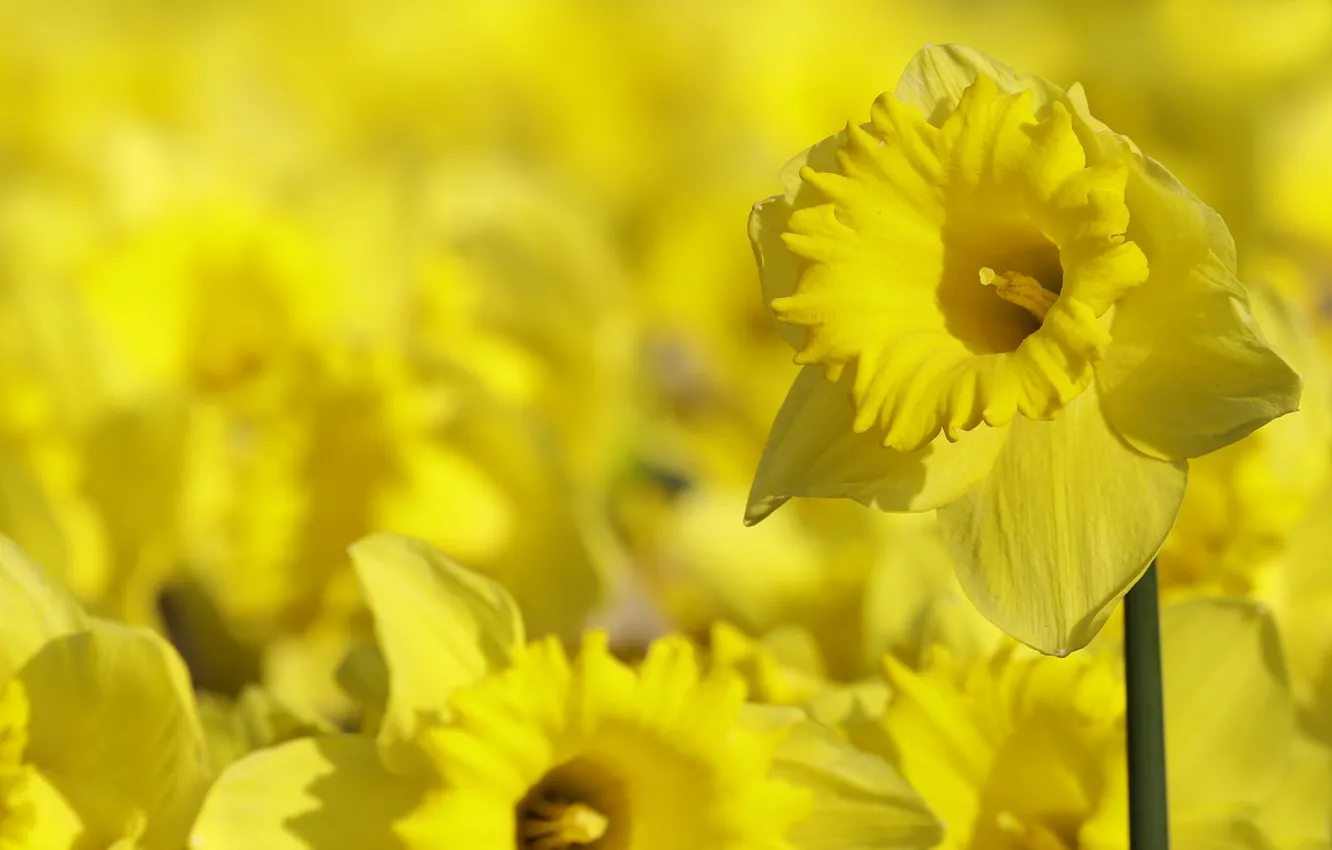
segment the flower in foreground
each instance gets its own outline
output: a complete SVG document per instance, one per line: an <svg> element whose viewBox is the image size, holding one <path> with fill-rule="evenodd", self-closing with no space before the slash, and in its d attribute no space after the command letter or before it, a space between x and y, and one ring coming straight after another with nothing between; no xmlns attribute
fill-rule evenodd
<svg viewBox="0 0 1332 850"><path fill-rule="evenodd" d="M755 523L793 496L849 497L893 512L936 509L961 581L978 608L1004 630L1041 651L1063 655L1086 644L1160 548L1183 499L1188 460L1224 446L1297 407L1301 380L1264 341L1235 272L1234 245L1222 221L1157 164L1090 116L1080 87L1065 91L1035 77L1020 76L968 47L928 47L915 56L895 91L876 100L868 125L854 125L796 157L784 175L787 192L757 205L749 223L765 293L802 370L777 417L753 484L746 520Z"/></svg>
<svg viewBox="0 0 1332 850"><path fill-rule="evenodd" d="M8 540L0 537L0 848L7 850L68 850L109 847L115 850L173 850L183 844L209 780L203 736L185 666L165 640L150 632L87 616L70 595L33 564Z"/></svg>
<svg viewBox="0 0 1332 850"><path fill-rule="evenodd" d="M562 850L566 848L790 848L835 846L928 847L939 839L936 821L884 760L858 751L796 710L748 705L739 677L724 671L704 672L689 642L675 637L655 642L637 668L613 658L602 635L589 634L573 659L551 638L528 644L513 602L498 584L458 567L425 544L398 536L376 535L353 546L353 559L375 622L389 683L377 738L343 734L304 739L249 755L225 770L205 804L192 836L192 847L356 848L461 846L481 850Z"/></svg>
<svg viewBox="0 0 1332 850"><path fill-rule="evenodd" d="M1128 846L1123 690L1119 654L1098 645L1072 659L1056 660L1013 647L975 663L956 663L945 654L920 673L888 660L888 677L895 695L883 715L849 732L866 747L884 751L948 826L941 848L985 847L1018 850L1122 850ZM1272 617L1255 604L1236 601L1197 600L1166 607L1162 622L1172 846L1183 848L1265 846L1263 816L1276 795L1300 791L1284 772L1296 744L1294 709ZM1327 803L1301 806L1326 817Z"/></svg>

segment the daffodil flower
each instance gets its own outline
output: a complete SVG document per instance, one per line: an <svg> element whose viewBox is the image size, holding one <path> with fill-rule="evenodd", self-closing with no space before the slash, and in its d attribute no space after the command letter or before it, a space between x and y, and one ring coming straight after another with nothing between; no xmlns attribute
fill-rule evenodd
<svg viewBox="0 0 1332 850"><path fill-rule="evenodd" d="M929 46L914 58L894 93L876 100L868 125L854 125L796 157L784 174L786 193L758 204L749 222L765 293L802 370L777 417L753 484L746 520L756 523L792 496L847 497L894 512L937 509L961 581L977 608L1011 635L1046 653L1065 654L1086 644L1152 559L1172 525L1185 491L1188 460L1231 443L1297 406L1301 380L1267 344L1249 310L1245 289L1235 276L1234 246L1223 222L1161 167L1090 116L1080 87L1065 91L1034 77L1020 76L973 49Z"/></svg>
<svg viewBox="0 0 1332 850"><path fill-rule="evenodd" d="M1003 847L1015 850L1121 850L1128 847L1123 691L1118 654L1097 646L1070 659L1056 661L1011 645L1004 652L970 663L957 663L944 654L920 672L888 659L886 671L895 696L882 716L849 729L851 736L869 749L885 752L948 826L940 848ZM1259 605L1231 600L1194 600L1165 608L1162 619L1167 758L1173 846L1181 848L1261 846L1268 809L1278 795L1302 792L1297 782L1321 789L1316 762L1302 778L1284 775L1289 758L1298 751L1294 708L1273 620Z"/></svg>
<svg viewBox="0 0 1332 850"><path fill-rule="evenodd" d="M10 850L82 850L93 847L114 850L175 850L183 845L210 778L204 743L187 672L172 648L154 633L87 616L66 592L35 566L8 540L0 537L0 847Z"/></svg>
<svg viewBox="0 0 1332 850"><path fill-rule="evenodd" d="M720 671L704 672L689 642L676 637L654 642L641 665L633 667L611 656L604 636L591 633L573 658L551 637L528 645L515 604L498 584L458 567L425 544L398 536L376 535L353 546L353 557L375 625L389 680L378 737L339 735L300 740L252 754L229 767L207 799L192 836L192 847L332 848L457 846L487 850L563 850L576 847L663 848L927 847L938 840L938 825L907 785L879 758L857 751L795 710L747 706L739 677Z"/></svg>

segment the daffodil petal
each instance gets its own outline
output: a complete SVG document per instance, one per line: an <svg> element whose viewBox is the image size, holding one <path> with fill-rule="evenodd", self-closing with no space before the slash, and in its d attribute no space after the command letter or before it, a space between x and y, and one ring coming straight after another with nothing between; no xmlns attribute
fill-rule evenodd
<svg viewBox="0 0 1332 850"><path fill-rule="evenodd" d="M330 733L335 730L327 721L312 715L306 715L292 708L266 689L250 684L234 701L208 691L199 694L200 717L208 744L212 768L216 772L249 752L298 738Z"/></svg>
<svg viewBox="0 0 1332 850"><path fill-rule="evenodd" d="M1128 846L1128 786L1125 780L1106 782L1087 819L1078 830L1076 846L1082 850L1120 850ZM1104 769L1104 776L1127 777L1127 747L1108 753ZM1172 835L1172 840L1176 840L1178 836Z"/></svg>
<svg viewBox="0 0 1332 850"><path fill-rule="evenodd" d="M888 652L912 666L920 666L936 645L947 649L955 658L970 659L985 657L995 649L1003 634L979 614L962 596L936 517L927 515L896 515L883 525L891 533L864 585L861 613L863 657L878 658Z"/></svg>
<svg viewBox="0 0 1332 850"><path fill-rule="evenodd" d="M881 737L855 721L851 724L864 745L889 754L918 790L933 803L940 818L963 829L977 818L981 802L977 789L982 786L996 756L998 744L988 736L971 707L957 697L952 684L941 677L923 674L908 667L892 656L885 655L883 663L892 697L880 722L874 726L887 734Z"/></svg>
<svg viewBox="0 0 1332 850"><path fill-rule="evenodd" d="M1002 448L1007 429L981 425L952 443L941 435L916 452L901 452L882 446L873 431L857 434L852 429L855 410L848 393L849 373L838 384L828 380L819 366L803 367L775 420L756 473L745 515L747 525L760 521L792 497L845 497L889 511L929 511L961 496L985 476Z"/></svg>
<svg viewBox="0 0 1332 850"><path fill-rule="evenodd" d="M83 629L89 620L71 594L43 570L34 564L18 546L7 537L0 537L0 683L6 681L23 666L42 645L53 638Z"/></svg>
<svg viewBox="0 0 1332 850"><path fill-rule="evenodd" d="M18 674L31 705L27 757L82 817L90 833L111 842L123 836L136 818L147 817L147 828L140 840L143 850L178 848L184 841L209 781L204 740L187 671L172 647L153 632L95 620L89 630L56 638L39 650Z"/></svg>
<svg viewBox="0 0 1332 850"><path fill-rule="evenodd" d="M933 124L937 124L958 105L964 91L975 81L978 74L983 74L996 82L1001 91L1009 94L1031 89L1033 110L1037 116L1044 115L1054 100L1067 101L1058 88L1038 77L1020 74L976 49L960 44L929 45L914 55L898 82L894 95L899 101L916 106Z"/></svg>
<svg viewBox="0 0 1332 850"><path fill-rule="evenodd" d="M380 713L384 712L387 706L390 686L390 675L383 653L377 644L359 644L349 649L336 671L336 681L343 690L364 707Z"/></svg>
<svg viewBox="0 0 1332 850"><path fill-rule="evenodd" d="M1272 419L1298 409L1302 379L1267 343L1252 313L1244 287L1234 276L1234 247L1224 223L1161 166L1141 156L1129 156L1132 165L1125 197L1132 215L1126 237L1142 247L1150 269L1147 282L1126 295L1116 306L1111 332L1112 341L1095 368L1106 416L1118 432L1137 449L1162 459L1194 458L1236 441Z"/></svg>
<svg viewBox="0 0 1332 850"><path fill-rule="evenodd" d="M524 644L524 626L516 605L505 589L494 581L461 568L428 544L401 535L377 534L360 540L349 549L366 601L374 615L376 631L390 674L388 705L379 737L383 757L392 770L420 770L424 765L413 743L422 724L444 722L450 693L508 665L514 652Z"/></svg>
<svg viewBox="0 0 1332 850"><path fill-rule="evenodd" d="M0 846L8 850L13 846L6 840L15 841L20 850L77 850L85 828L78 815L50 782L39 772L34 771L25 776L22 799L16 801L28 808L24 824L0 824ZM7 836L6 831L16 825L19 836Z"/></svg>
<svg viewBox="0 0 1332 850"><path fill-rule="evenodd" d="M1309 737L1300 737L1293 747L1288 768L1255 819L1257 823L1275 847L1326 847L1332 840L1332 748L1322 741Z"/></svg>
<svg viewBox="0 0 1332 850"><path fill-rule="evenodd" d="M793 826L788 839L801 850L874 850L878 848L929 848L940 841L943 828L910 785L882 758L856 749L830 729L806 720L788 728L774 754L773 776L813 792L814 800L810 815Z"/></svg>
<svg viewBox="0 0 1332 850"><path fill-rule="evenodd" d="M227 768L209 793L190 838L191 850L229 850L243 846L271 850L363 850L367 848L399 849L405 846L393 833L393 824L411 812L424 788L405 778L389 774L381 764L373 739L354 735L335 735L298 740L251 754Z"/></svg>
<svg viewBox="0 0 1332 850"><path fill-rule="evenodd" d="M809 166L821 172L835 169L836 153L845 143L845 133L839 133L800 153L783 167L780 176L785 194L768 198L754 205L749 219L748 232L759 270L764 302L770 306L774 299L787 297L795 293L800 271L800 260L788 249L781 236L787 231L790 217L796 211L824 203L824 198L809 184L800 178L800 169ZM774 321L777 331L793 349L799 350L804 346L805 330L795 325Z"/></svg>
<svg viewBox="0 0 1332 850"><path fill-rule="evenodd" d="M1101 412L1094 384L1048 423L1023 419L1013 422L1005 447L987 478L974 489L938 512L939 520L962 586L979 610L1004 631L1044 653L1065 654L1084 646L1097 632L1119 599L1145 570L1167 536L1182 503L1187 475L1185 464L1152 459L1132 449L1116 436Z"/></svg>
<svg viewBox="0 0 1332 850"><path fill-rule="evenodd" d="M1223 818L1206 818L1199 820L1184 818L1172 818L1170 829L1171 846L1180 850L1271 850L1272 846L1255 824L1239 815Z"/></svg>
<svg viewBox="0 0 1332 850"><path fill-rule="evenodd" d="M1233 600L1195 600L1170 606L1162 613L1162 643L1171 810L1181 821L1242 812L1264 801L1285 768L1294 738L1295 711L1273 617L1255 602Z"/></svg>

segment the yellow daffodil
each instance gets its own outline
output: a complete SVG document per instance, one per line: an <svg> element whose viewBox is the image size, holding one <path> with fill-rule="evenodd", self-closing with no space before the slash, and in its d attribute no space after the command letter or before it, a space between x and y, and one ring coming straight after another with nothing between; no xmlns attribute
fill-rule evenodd
<svg viewBox="0 0 1332 850"><path fill-rule="evenodd" d="M528 644L515 604L497 584L453 564L433 549L408 538L381 535L358 542L352 553L376 626L388 678L387 700L377 739L348 735L299 740L252 754L231 766L210 794L190 841L199 850L242 843L273 848L433 847L452 842L481 850L562 850L581 846L761 848L851 846L924 848L938 839L937 824L885 762L855 750L796 711L747 707L739 678L720 670L705 674L688 642L672 637L653 644L642 664L633 668L609 654L604 636L591 633L573 658L552 638Z"/></svg>
<svg viewBox="0 0 1332 850"><path fill-rule="evenodd" d="M260 658L266 684L296 707L318 712L341 712L345 707L331 690L331 673L350 643L366 635L368 622L341 547L356 536L381 527L413 532L468 558L512 589L535 634L575 635L600 596L601 583L583 536L577 505L563 499L570 480L528 419L470 386L449 380L419 382L414 366L389 350L344 359L317 377L274 418L252 420L201 410L191 473L192 491L200 497L188 519L191 580L203 597L190 600L177 632L199 651L228 648L217 628ZM555 570L531 567L541 553L556 559ZM328 452L341 459L337 465L318 462ZM234 441L236 427L246 428L247 441ZM211 686L234 688L234 676Z"/></svg>
<svg viewBox="0 0 1332 850"><path fill-rule="evenodd" d="M917 54L894 93L876 100L869 125L856 125L800 155L785 172L786 193L756 205L750 226L766 295L803 368L777 418L754 480L747 520L756 523L793 496L849 497L893 512L936 509L965 591L985 615L1015 637L1045 652L1064 654L1085 645L1152 559L1175 519L1185 490L1187 460L1225 446L1298 405L1300 379L1264 341L1235 272L1234 246L1220 219L1131 143L1090 117L1080 87L1065 92L1037 78L1023 77L966 47L930 47Z"/></svg>
<svg viewBox="0 0 1332 850"><path fill-rule="evenodd" d="M387 276L384 285L353 287L333 264L322 219L231 192L174 199L96 257L71 308L85 320L98 353L95 388L110 398L62 447L74 503L56 499L50 520L20 495L38 485L55 490L41 475L30 488L26 467L7 479L15 503L30 506L0 529L18 531L58 552L82 540L57 523L84 506L110 563L96 579L76 583L98 610L135 623L159 625L158 596L169 582L168 611L187 612L166 624L185 645L204 685L231 693L265 669L285 680L268 682L303 708L335 712L330 673L350 642L363 636L365 617L353 604L339 609L328 588L349 575L346 544L377 528L419 533L509 583L537 633L577 634L602 589L587 542L594 532L593 483L605 477L597 465L616 445L607 428L578 427L617 409L612 381L588 382L589 396L557 392L563 372L619 371L618 348L593 343L581 306L592 305L605 312L603 338L616 336L620 314L598 290L608 260L583 246L597 243L573 217L556 217L554 203L530 196L519 180L497 181L521 200L522 222L455 211L427 216L432 240L443 230L459 243L446 252L462 269L456 276ZM543 288L551 303L533 316L514 288L566 278L568 286ZM470 193L467 210L485 210L483 186ZM542 551L562 569L529 570ZM535 383L514 378L514 359L527 366ZM29 455L26 432L13 437L22 461ZM547 428L569 440L549 451ZM24 319L41 328L34 307Z"/></svg>
<svg viewBox="0 0 1332 850"><path fill-rule="evenodd" d="M336 299L322 256L312 246L309 234L286 218L245 201L180 201L180 206L150 220L85 275L86 305L115 358L104 365L111 383L124 395L152 394L166 387L180 387L201 398L222 398L253 407L247 396L272 396L308 372L313 351L329 337Z"/></svg>
<svg viewBox="0 0 1332 850"><path fill-rule="evenodd" d="M920 673L888 661L893 698L877 723L859 722L848 728L855 741L887 753L947 825L943 848L986 847L1037 850L1128 847L1123 696L1118 654L1097 645L1073 659L1055 660L1014 647L972 664L957 663L944 654ZM1172 844L1182 848L1249 846L1236 840L1259 829L1260 814L1279 793L1290 793L1284 771L1294 745L1294 713L1273 621L1259 606L1241 602L1198 600L1167 607L1163 613L1163 652Z"/></svg>
<svg viewBox="0 0 1332 850"><path fill-rule="evenodd" d="M174 850L183 844L210 778L205 746L186 669L171 647L153 633L86 616L71 596L31 562L8 540L0 537L0 846L10 850L66 850L107 847L117 850Z"/></svg>
<svg viewBox="0 0 1332 850"><path fill-rule="evenodd" d="M572 474L583 487L604 486L607 464L618 457L629 392L632 331L625 280L602 219L570 198L542 185L538 177L497 165L489 169L470 165L458 170L442 169L423 182L420 229L423 243L402 316L403 331L417 341L432 368L463 369L503 403L528 412L555 436Z"/></svg>

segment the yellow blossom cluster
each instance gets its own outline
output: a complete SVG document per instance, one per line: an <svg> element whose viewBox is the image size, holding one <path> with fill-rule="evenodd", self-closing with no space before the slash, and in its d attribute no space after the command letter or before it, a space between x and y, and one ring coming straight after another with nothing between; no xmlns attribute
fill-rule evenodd
<svg viewBox="0 0 1332 850"><path fill-rule="evenodd" d="M1123 597L1153 563L1160 578L1170 835L1182 850L1332 848L1332 84L1332 6L1324 0L1135 0L1131 2L545 0L373 3L363 0L0 0L0 850L929 850L1128 850Z"/></svg>

